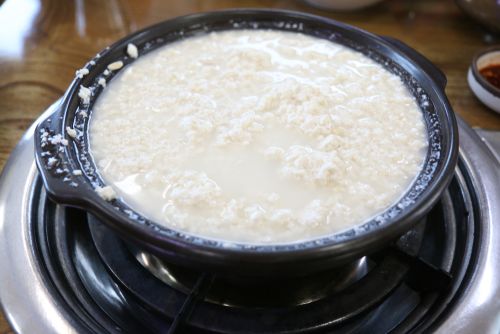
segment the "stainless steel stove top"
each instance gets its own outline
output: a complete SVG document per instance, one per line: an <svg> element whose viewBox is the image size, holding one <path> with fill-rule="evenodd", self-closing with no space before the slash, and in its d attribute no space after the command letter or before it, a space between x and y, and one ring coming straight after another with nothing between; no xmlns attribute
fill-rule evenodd
<svg viewBox="0 0 500 334"><path fill-rule="evenodd" d="M34 125L24 136L5 167L0 180L0 300L6 315L14 330L21 333L77 333L82 331L71 312L66 309L56 293L52 282L48 281L39 261L40 256L48 254L40 251L39 247L33 244L32 216L36 214L34 186L38 178L33 156L33 137ZM467 286L461 287L452 308L433 328L439 333L500 333L500 224L500 132L492 132L472 129L459 119L460 141L460 162L456 176L470 189L471 203L476 203L473 211L475 222L481 227L475 229L474 236L477 245L471 259L467 276ZM45 113L50 113L55 106L51 106ZM467 174L467 179L462 178L462 174ZM447 200L452 202L453 198Z"/></svg>

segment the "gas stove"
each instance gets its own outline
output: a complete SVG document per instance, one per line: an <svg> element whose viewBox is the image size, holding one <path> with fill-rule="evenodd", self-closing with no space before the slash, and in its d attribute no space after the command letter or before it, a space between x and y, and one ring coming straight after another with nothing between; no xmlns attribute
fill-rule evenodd
<svg viewBox="0 0 500 334"><path fill-rule="evenodd" d="M472 129L459 118L460 144L460 159L453 180L439 202L419 224L400 238L395 244L335 271L277 281L258 281L242 277L221 277L211 273L197 272L167 263L122 240L100 221L84 211L59 205L48 199L36 169L33 148L33 125L27 132L13 153L0 179L0 299L6 315L15 331L22 333L314 333L415 333L433 331L440 333L500 333L500 205L500 133ZM50 114L57 106L57 102L45 112Z"/></svg>

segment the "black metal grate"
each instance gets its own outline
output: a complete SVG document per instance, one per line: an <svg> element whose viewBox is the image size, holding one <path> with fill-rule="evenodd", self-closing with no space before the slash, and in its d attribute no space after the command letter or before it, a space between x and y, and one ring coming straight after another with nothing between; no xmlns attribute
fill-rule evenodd
<svg viewBox="0 0 500 334"><path fill-rule="evenodd" d="M83 211L59 206L48 200L40 183L33 218L36 229L33 234L39 247L38 253L46 268L45 276L50 287L82 332L99 333L305 333L317 332L340 333L376 333L421 331L431 328L452 308L453 302L463 286L474 248L474 227L473 203L463 177L458 173L446 193L421 224L388 248L368 256L370 270L366 275L342 289L302 305L257 306L253 305L228 306L208 300L207 295L220 278L208 273L192 273L196 277L190 291L181 291L162 282L142 266L130 251L129 247L104 225Z"/></svg>

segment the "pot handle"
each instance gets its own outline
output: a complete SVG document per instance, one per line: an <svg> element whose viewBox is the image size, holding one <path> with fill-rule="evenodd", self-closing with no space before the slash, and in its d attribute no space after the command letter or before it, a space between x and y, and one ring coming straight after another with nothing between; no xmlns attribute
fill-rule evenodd
<svg viewBox="0 0 500 334"><path fill-rule="evenodd" d="M399 40L392 37L386 36L381 36L384 40L399 50L412 60L416 62L437 84L444 92L447 83L447 79L444 73L435 65L429 60L421 54L403 42Z"/></svg>
<svg viewBox="0 0 500 334"><path fill-rule="evenodd" d="M79 166L75 166L69 161L68 155L75 151L73 140L75 139L68 132L64 126L64 118L62 104L60 99L52 105L42 117L45 117L37 124L34 137L35 153L35 158L37 166L45 187L49 196L63 203L77 206L81 206L85 202L84 191L80 188L85 186L85 182L79 182L84 176L74 170L79 170Z"/></svg>

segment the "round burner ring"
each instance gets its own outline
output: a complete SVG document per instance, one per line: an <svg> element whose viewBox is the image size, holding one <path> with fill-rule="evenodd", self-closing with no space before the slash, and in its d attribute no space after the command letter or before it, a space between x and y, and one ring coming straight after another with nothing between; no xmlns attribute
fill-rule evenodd
<svg viewBox="0 0 500 334"><path fill-rule="evenodd" d="M266 280L234 276L224 277L217 276L211 283L210 289L205 296L205 300L220 305L234 307L264 307L295 306L308 304L319 300L342 290L365 276L369 270L368 258L364 257L344 266L310 276L304 277L296 276L289 279L282 278L271 280ZM155 256L130 245L129 248L139 263L160 280L170 286L186 294L190 293L195 286L201 273L192 271L173 264L166 263Z"/></svg>
<svg viewBox="0 0 500 334"><path fill-rule="evenodd" d="M39 180L33 160L33 137L34 127L31 127L23 138L5 167L0 180L0 201L1 205L0 216L0 264L9 270L0 270L0 299L8 320L17 332L76 333L89 331L90 323L96 324L96 318L86 320L67 302L72 298L76 298L75 293L64 284L55 289L57 280L69 280L61 272L60 266L56 272L48 272L47 265L63 260L70 266L72 258L60 258L54 250L41 246L49 240L48 227L38 220ZM500 179L499 163L473 130L459 119L461 142L461 163L459 167L466 176L465 187L470 190L475 205L468 213L475 222L474 239L476 243L472 250L471 260L463 281L455 295L452 311L441 314L440 319L434 321L434 330L444 333L498 332L498 312L497 301L500 296L500 286L485 280L500 275L500 257L496 247L500 242L500 230L496 224L500 219L500 192L495 181ZM147 327L168 328L168 317L158 322L157 313L151 310L135 309L135 313L126 313L137 299L122 288L121 283L112 281L109 275L106 287L115 293L115 298L127 304L118 304L112 313L104 303L95 304L94 312L100 312L103 318L115 313L130 315L120 318L122 322L129 322L138 317L143 321L143 331ZM182 305L186 296L178 291L171 304ZM408 288L403 285L394 290L402 302ZM76 232L89 233L86 224L70 223L71 228L80 227ZM195 314L189 320L198 326L205 326L201 318ZM116 332L118 325L110 320L111 332ZM379 321L369 323L371 329L376 329ZM82 290L79 294L87 294L91 292ZM209 309L205 315L215 314ZM104 265L101 263L86 263L92 265ZM149 274L150 280L159 280ZM402 307L397 307L395 317ZM310 304L300 306L308 309ZM158 294L157 299L166 299ZM150 284L145 280L142 285ZM207 310L202 307L198 312ZM212 325L218 320L212 319ZM109 314L104 314L104 307ZM52 112L49 108L46 115ZM128 327L120 325L122 329Z"/></svg>

